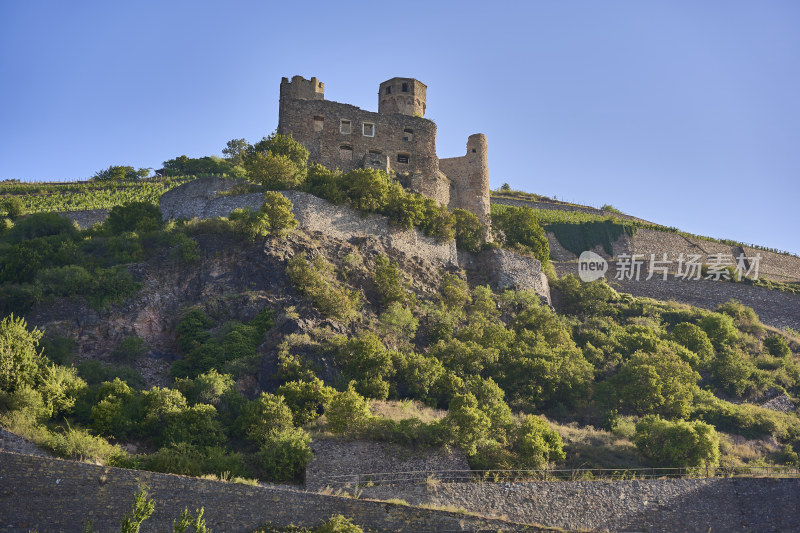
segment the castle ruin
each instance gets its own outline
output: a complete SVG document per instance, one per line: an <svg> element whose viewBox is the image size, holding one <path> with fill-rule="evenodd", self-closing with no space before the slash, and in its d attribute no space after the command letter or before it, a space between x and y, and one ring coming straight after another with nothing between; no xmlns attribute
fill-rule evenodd
<svg viewBox="0 0 800 533"><path fill-rule="evenodd" d="M352 105L324 100L324 84L315 77L308 80L296 75L290 80L284 77L281 82L278 133L292 136L310 151L309 161L346 172L359 168L375 168L391 173L406 188L430 198L451 209L460 208L475 213L486 228L490 228L490 194L488 174L488 143L484 134L475 134L468 138L466 156L439 159L436 154L436 123L425 118L427 86L414 78L392 78L379 85L378 112L367 111Z"/></svg>

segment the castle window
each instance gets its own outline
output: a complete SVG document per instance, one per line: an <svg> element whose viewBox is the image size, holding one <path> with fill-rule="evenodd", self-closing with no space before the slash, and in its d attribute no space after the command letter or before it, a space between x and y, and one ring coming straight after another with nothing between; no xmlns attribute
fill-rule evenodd
<svg viewBox="0 0 800 533"><path fill-rule="evenodd" d="M382 151L380 150L370 149L372 150L368 150L368 152L369 154L378 155L382 154Z"/></svg>
<svg viewBox="0 0 800 533"><path fill-rule="evenodd" d="M351 134L351 121L349 120L341 120L340 123L340 133L343 134Z"/></svg>
<svg viewBox="0 0 800 533"><path fill-rule="evenodd" d="M403 140L406 141L412 141L413 139L413 130L408 128L403 130Z"/></svg>
<svg viewBox="0 0 800 533"><path fill-rule="evenodd" d="M402 92L408 92L408 83L403 83L402 86Z"/></svg>
<svg viewBox="0 0 800 533"><path fill-rule="evenodd" d="M386 92L385 93L387 94L391 94L391 86L387 86L386 88Z"/></svg>
<svg viewBox="0 0 800 533"><path fill-rule="evenodd" d="M313 121L313 131L318 132L319 132L323 130L324 122L324 117L320 116L314 116Z"/></svg>
<svg viewBox="0 0 800 533"><path fill-rule="evenodd" d="M339 153L340 159L345 160L352 160L353 156L353 147L349 145L341 145L339 148Z"/></svg>
<svg viewBox="0 0 800 533"><path fill-rule="evenodd" d="M408 164L409 162L410 155L406 153L399 153L397 156L397 162L400 163L404 164Z"/></svg>
<svg viewBox="0 0 800 533"><path fill-rule="evenodd" d="M472 153L476 153L476 149L472 149Z"/></svg>
<svg viewBox="0 0 800 533"><path fill-rule="evenodd" d="M375 133L375 125L372 123L363 123L362 126L362 135L368 137L374 137Z"/></svg>

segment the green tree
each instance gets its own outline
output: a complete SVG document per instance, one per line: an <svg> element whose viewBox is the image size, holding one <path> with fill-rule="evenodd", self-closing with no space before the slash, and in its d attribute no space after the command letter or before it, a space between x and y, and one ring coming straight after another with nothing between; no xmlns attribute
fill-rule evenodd
<svg viewBox="0 0 800 533"><path fill-rule="evenodd" d="M237 166L242 164L244 155L247 151L250 145L244 138L240 139L233 139L227 142L225 148L221 150L227 161L233 165Z"/></svg>
<svg viewBox="0 0 800 533"><path fill-rule="evenodd" d="M250 178L272 190L294 189L301 185L306 179L307 170L308 150L290 136L274 134L269 137L264 138L253 146L248 148L243 157L243 164Z"/></svg>
<svg viewBox="0 0 800 533"><path fill-rule="evenodd" d="M324 405L330 401L335 393L334 389L325 385L319 378L314 377L311 381L295 380L280 386L276 391L278 395L284 397L286 403L293 413L293 421L296 426L300 427L316 419L323 411Z"/></svg>
<svg viewBox="0 0 800 533"><path fill-rule="evenodd" d="M534 211L528 207L518 207L504 206L501 210L492 214L492 226L504 232L506 245L511 246L519 246L533 254L543 264L548 263L550 254L549 245L544 229L540 225Z"/></svg>
<svg viewBox="0 0 800 533"><path fill-rule="evenodd" d="M529 468L542 468L551 462L565 459L566 455L563 450L563 443L559 434L549 426L545 420L537 416L527 415L515 429L513 447L522 463Z"/></svg>
<svg viewBox="0 0 800 533"><path fill-rule="evenodd" d="M261 473L271 480L280 482L295 481L302 478L306 465L313 455L310 448L311 438L303 429L291 427L286 427L269 434L261 446L257 454L258 465Z"/></svg>
<svg viewBox="0 0 800 533"><path fill-rule="evenodd" d="M714 427L701 421L688 422L684 420L678 420L673 422L651 415L643 418L636 425L636 432L633 440L639 450L645 455L660 466L671 467L693 467L716 466L719 462L719 437Z"/></svg>
<svg viewBox="0 0 800 533"><path fill-rule="evenodd" d="M136 180L148 177L151 169L145 168L135 169L134 167L126 166L112 165L106 169L98 171L91 179L95 181L111 181L132 180Z"/></svg>
<svg viewBox="0 0 800 533"><path fill-rule="evenodd" d="M480 409L476 397L471 393L455 395L450 403L448 414L444 420L452 432L455 444L469 456L476 454L478 442L487 438L491 425L491 421L487 414Z"/></svg>
<svg viewBox="0 0 800 533"><path fill-rule="evenodd" d="M283 397L263 391L259 397L246 406L239 422L247 438L255 442L263 443L273 434L284 430L293 428L293 417L291 409L287 406Z"/></svg>
<svg viewBox="0 0 800 533"><path fill-rule="evenodd" d="M119 206L114 206L109 213L108 217L104 223L105 227L113 234L117 235L126 232L136 231L137 232L147 232L157 230L163 227L164 224L160 210L157 206L147 202L132 202L127 204Z"/></svg>
<svg viewBox="0 0 800 533"><path fill-rule="evenodd" d="M485 240L485 229L476 215L464 209L454 209L452 213L454 219L455 237L457 247L462 250L476 252L480 250Z"/></svg>
<svg viewBox="0 0 800 533"><path fill-rule="evenodd" d="M676 325L670 333L670 338L695 353L703 366L708 365L714 357L714 351L713 346L707 334L698 326L694 324L684 322Z"/></svg>
<svg viewBox="0 0 800 533"><path fill-rule="evenodd" d="M4 211L6 216L12 220L15 220L21 216L24 212L24 206L22 201L19 197L13 196L9 196L0 201L0 210Z"/></svg>
<svg viewBox="0 0 800 533"><path fill-rule="evenodd" d="M662 346L653 354L638 351L622 364L619 372L613 379L613 385L621 406L639 415L656 414L671 418L685 418L689 415L694 397L697 391L697 382L700 377L688 364L666 346Z"/></svg>
<svg viewBox="0 0 800 533"><path fill-rule="evenodd" d="M325 415L330 431L336 434L357 433L363 429L368 421L373 417L369 406L369 402L354 389L353 384L350 385L346 391L336 393L325 406Z"/></svg>
<svg viewBox="0 0 800 533"><path fill-rule="evenodd" d="M34 386L37 380L42 360L41 351L38 346L42 336L42 332L35 328L29 331L24 317L16 317L12 314L0 321L0 391L11 392L24 385Z"/></svg>

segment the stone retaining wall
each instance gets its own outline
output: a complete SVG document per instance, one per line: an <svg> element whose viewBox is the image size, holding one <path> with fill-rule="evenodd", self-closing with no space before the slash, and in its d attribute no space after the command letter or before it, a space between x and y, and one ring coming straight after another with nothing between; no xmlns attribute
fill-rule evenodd
<svg viewBox="0 0 800 533"><path fill-rule="evenodd" d="M507 521L480 518L460 513L417 508L402 505L206 480L196 478L107 467L69 461L0 452L0 532L83 531L88 520L96 531L118 531L123 516L130 511L135 493L141 484L146 484L155 503L155 512L142 526L142 533L172 531L173 521L187 508L192 511L203 506L208 527L217 532L250 533L267 521L280 527L289 525L316 526L337 514L342 514L369 531L423 532L446 531L522 531L521 526Z"/></svg>
<svg viewBox="0 0 800 533"><path fill-rule="evenodd" d="M697 280L681 280L672 276L663 281L658 273L650 280L645 280L647 275L645 268L639 281L633 280L617 280L613 263L606 274L606 279L610 285L618 290L635 296L648 297L664 301L672 300L711 310L732 299L754 309L764 324L778 328L789 327L800 330L800 295L782 292L744 284L725 281ZM553 263L559 276L570 274L577 275L577 263Z"/></svg>
<svg viewBox="0 0 800 533"><path fill-rule="evenodd" d="M357 473L372 473L449 470L469 470L470 468L465 456L460 450L430 449L419 450L390 443L360 440L353 441L342 439L317 439L312 442L312 449L314 456L306 467L305 484L307 490L317 491L329 486L335 488L341 484L334 481L347 482L350 478L344 478Z"/></svg>
<svg viewBox="0 0 800 533"><path fill-rule="evenodd" d="M449 483L408 486L380 486L364 488L363 497L378 498L401 498L413 505L426 503L455 506L493 516L503 516L513 521L536 523L549 527L597 531L646 532L747 532L798 531L800 524L800 479L712 478L708 479L677 479L625 481L542 482L532 483Z"/></svg>

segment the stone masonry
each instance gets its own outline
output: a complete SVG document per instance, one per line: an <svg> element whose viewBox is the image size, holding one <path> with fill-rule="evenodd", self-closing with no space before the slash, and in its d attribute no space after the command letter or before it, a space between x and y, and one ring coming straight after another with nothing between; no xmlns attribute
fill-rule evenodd
<svg viewBox="0 0 800 533"><path fill-rule="evenodd" d="M308 80L295 75L291 80L283 78L281 82L278 133L292 136L310 151L310 163L318 163L331 169L346 171L364 167L378 168L390 172L406 187L451 208L462 208L475 213L486 227L490 226L488 163L488 143L483 133L469 136L466 156L439 160L436 154L436 123L424 118L426 106L426 85L412 78L393 78L380 84L378 112L367 111L348 104L324 100L324 85L315 78Z"/></svg>
<svg viewBox="0 0 800 533"><path fill-rule="evenodd" d="M63 460L0 452L0 532L58 531L73 532L83 531L89 521L94 531L119 531L122 517L130 511L135 493L141 485L147 485L156 507L152 517L142 524L142 533L172 531L174 522L186 508L193 512L202 507L209 530L231 533L249 533L268 522L281 528L291 524L309 527L317 526L336 514L345 515L367 531L405 532L412 533L447 531L522 531L523 527L510 521L481 518L462 513L411 507L394 503L363 500L275 488L228 483L181 476L115 468ZM545 531L538 528L525 528L525 531Z"/></svg>

